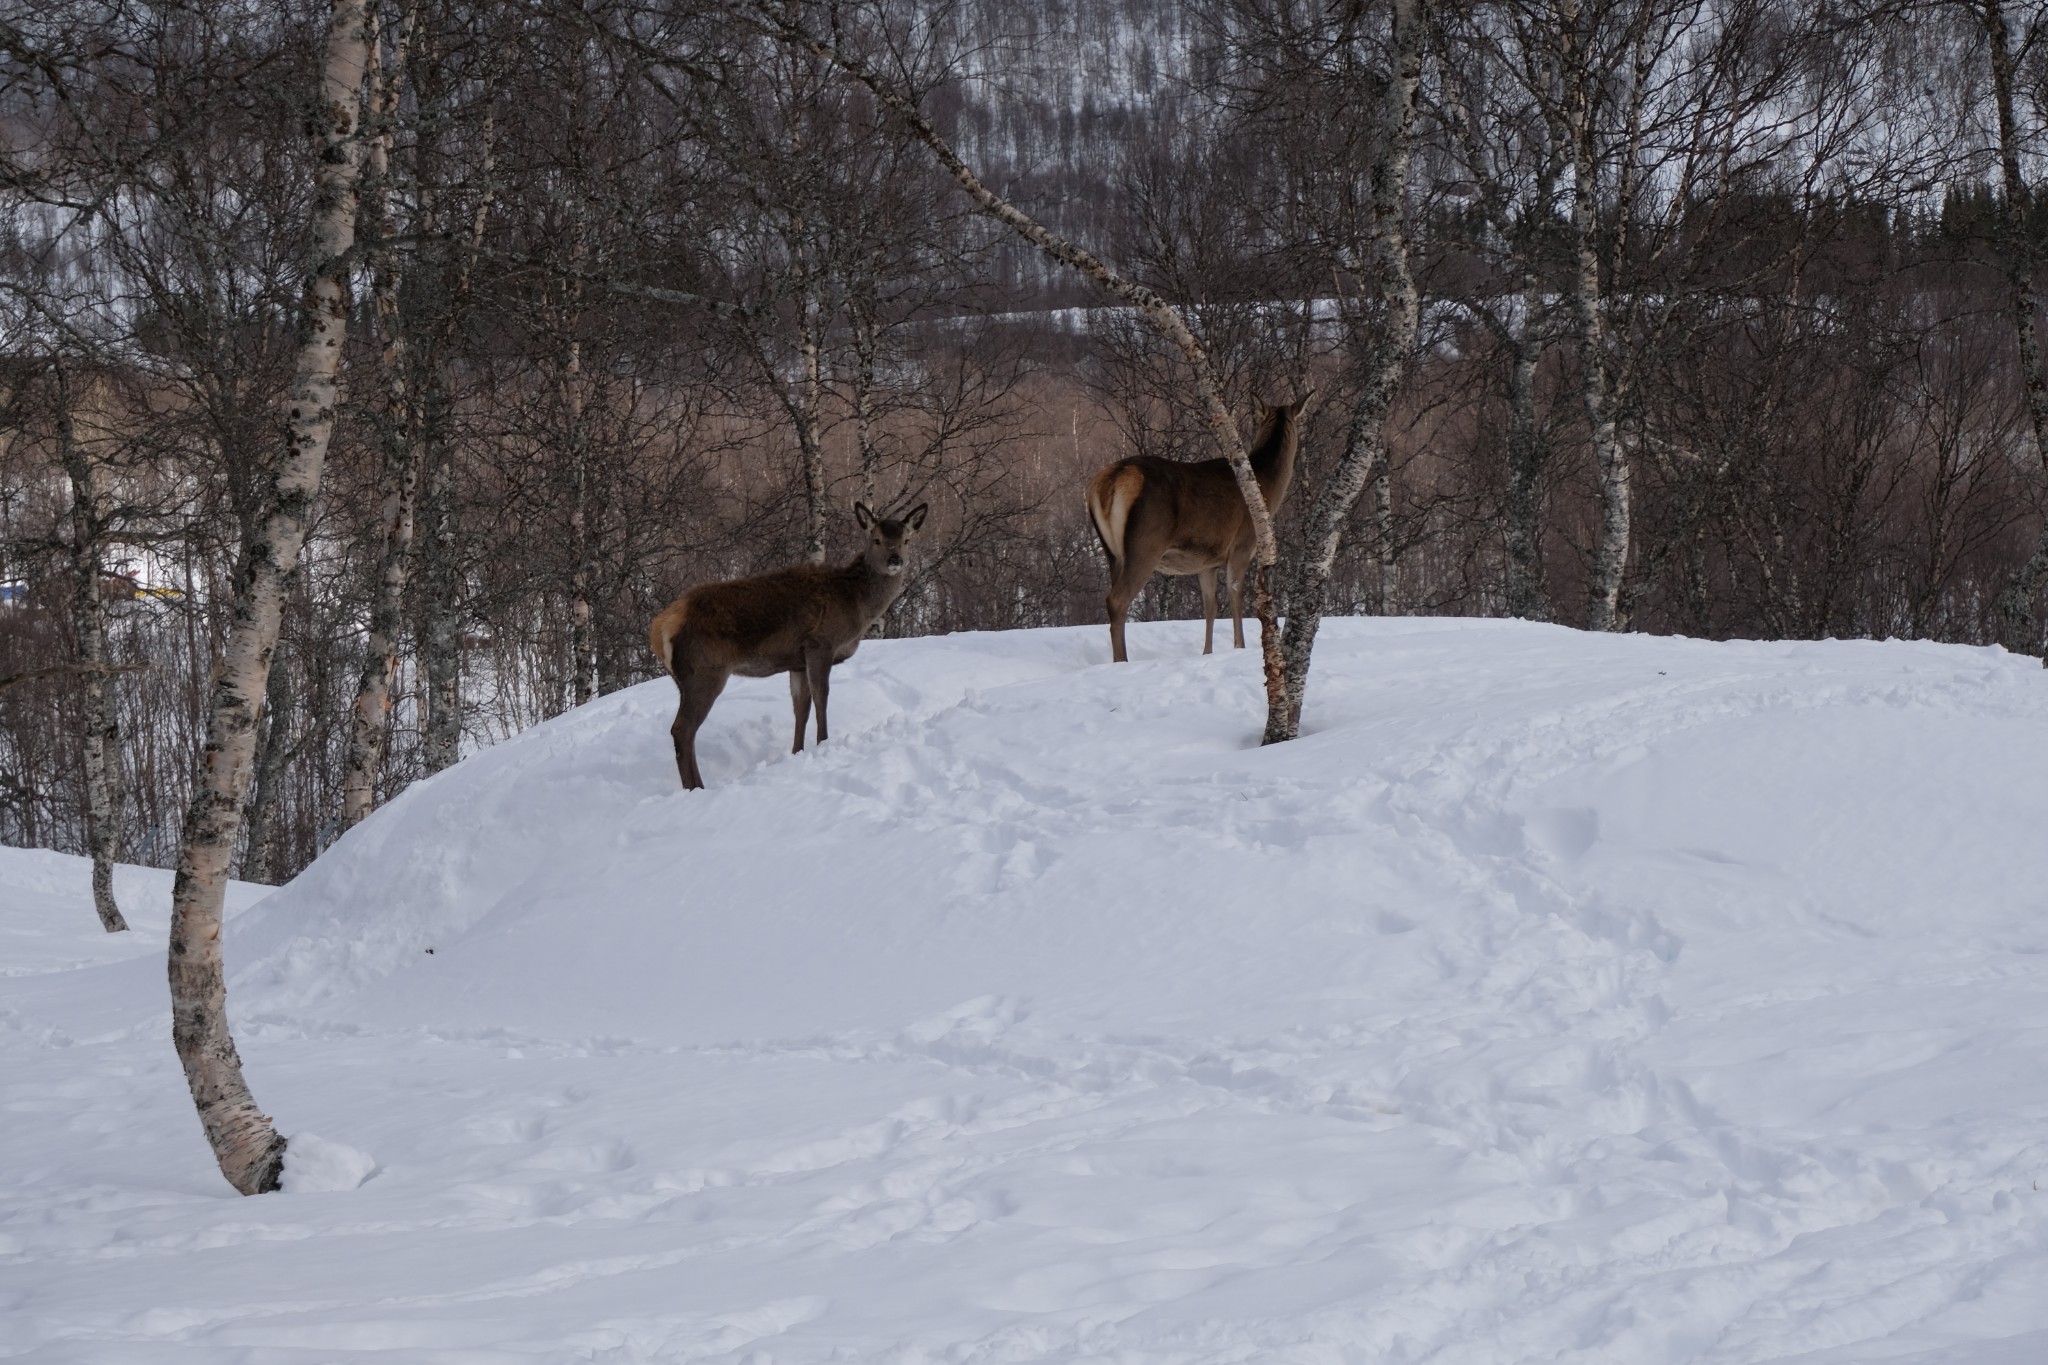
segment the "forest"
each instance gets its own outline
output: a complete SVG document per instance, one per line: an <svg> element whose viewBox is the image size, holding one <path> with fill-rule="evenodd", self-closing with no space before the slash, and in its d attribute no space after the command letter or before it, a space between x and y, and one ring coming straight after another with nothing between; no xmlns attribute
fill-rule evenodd
<svg viewBox="0 0 2048 1365"><path fill-rule="evenodd" d="M1319 392L1263 573L1272 740L1293 733L1321 614L1483 615L1708 638L1925 637L2042 654L2048 571L2048 404L2037 275L2048 229L2031 196L2048 140L2048 14L2001 0L1009 0L41 0L0 10L0 840L166 867L209 837L236 877L281 882L405 786L526 727L656 674L646 622L689 584L846 552L854 503L933 509L912 584L880 629L895 636L1102 622L1106 570L1080 492L1092 470L1128 454L1238 458L1254 403ZM1197 615L1188 580L1157 578L1136 615Z"/></svg>

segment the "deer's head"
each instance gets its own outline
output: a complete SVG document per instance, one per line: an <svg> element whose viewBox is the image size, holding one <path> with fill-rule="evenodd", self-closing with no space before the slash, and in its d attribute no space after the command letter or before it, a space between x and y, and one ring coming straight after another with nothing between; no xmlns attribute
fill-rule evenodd
<svg viewBox="0 0 2048 1365"><path fill-rule="evenodd" d="M863 555L870 569L885 576L898 576L904 572L909 543L923 524L928 510L928 504L921 503L899 519L879 516L863 503L856 503L854 509L857 522L869 538Z"/></svg>

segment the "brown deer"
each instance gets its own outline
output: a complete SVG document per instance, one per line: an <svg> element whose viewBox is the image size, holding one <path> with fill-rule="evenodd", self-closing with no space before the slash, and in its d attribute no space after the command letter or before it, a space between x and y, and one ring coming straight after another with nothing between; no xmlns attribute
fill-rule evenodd
<svg viewBox="0 0 2048 1365"><path fill-rule="evenodd" d="M1136 455L1098 471L1087 486L1088 510L1110 565L1111 582L1107 600L1113 661L1127 661L1125 626L1129 606L1155 572L1198 576L1205 613L1204 655L1212 652L1217 603L1216 570L1226 570L1231 602L1234 647L1245 647L1242 621L1244 580L1254 546L1253 526L1227 460L1220 458L1191 462ZM1295 466L1300 428L1316 392L1312 388L1294 403L1277 406L1257 402L1262 424L1248 456L1269 511L1277 516L1289 490Z"/></svg>
<svg viewBox="0 0 2048 1365"><path fill-rule="evenodd" d="M705 787L693 749L696 733L732 673L756 678L788 672L795 717L794 753L802 751L809 708L815 703L817 742L826 741L829 670L854 654L863 635L901 595L906 583L906 548L925 520L928 505L920 504L899 520L879 517L863 504L855 504L856 521L870 537L862 552L845 566L797 565L745 578L697 585L657 615L649 626L649 645L679 686L680 706L672 730L679 773L685 790Z"/></svg>

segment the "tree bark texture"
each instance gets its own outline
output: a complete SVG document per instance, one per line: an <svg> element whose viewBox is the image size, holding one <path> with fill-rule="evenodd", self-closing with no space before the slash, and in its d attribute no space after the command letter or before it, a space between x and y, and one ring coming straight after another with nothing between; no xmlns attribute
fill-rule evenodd
<svg viewBox="0 0 2048 1365"><path fill-rule="evenodd" d="M1269 715L1265 743L1281 742L1298 735L1314 640L1327 604L1328 584L1354 507L1367 484L1388 477L1384 420L1412 355L1419 326L1419 298L1410 267L1403 220L1405 190L1412 151L1412 133L1425 34L1421 0L1395 0L1392 13L1392 65L1377 114L1380 152L1372 170L1372 258L1376 265L1385 316L1385 331L1369 348L1364 386L1352 415L1345 452L1311 505L1305 552L1293 568L1287 593L1288 616L1281 648L1284 669L1282 705ZM1383 544L1382 593L1389 591L1391 543ZM1391 489L1375 498L1390 521ZM1391 541L1391 526L1383 524L1383 540Z"/></svg>
<svg viewBox="0 0 2048 1365"><path fill-rule="evenodd" d="M387 747L413 541L419 476L408 369L411 360L406 318L401 314L402 265L392 242L391 193L391 146L410 28L410 13L387 62L380 59L373 69L369 140L366 152L363 217L375 240L372 255L373 311L381 339L381 370L386 384L380 426L383 461L378 569L371 603L363 667L354 698L342 782L341 828L346 831L371 813Z"/></svg>
<svg viewBox="0 0 2048 1365"><path fill-rule="evenodd" d="M72 615L85 700L82 754L86 792L86 826L94 907L104 930L111 933L129 929L112 892L112 873L122 851L121 825L125 794L120 765L120 724L108 647L101 552L106 530L98 470L90 452L79 442L73 421L70 388L60 368L57 384L59 452L72 488Z"/></svg>
<svg viewBox="0 0 2048 1365"><path fill-rule="evenodd" d="M266 509L236 575L224 652L210 698L206 739L175 877L168 958L173 1038L208 1142L229 1184L246 1195L276 1189L282 1172L285 1143L250 1094L228 1024L221 933L227 875L251 779L259 713L278 636L284 588L303 546L334 426L338 372L349 307L348 259L354 235L360 154L361 90L369 48L365 0L333 0L321 72L321 90L313 118L317 155L311 237L301 305L299 350L289 402L287 449L278 464Z"/></svg>

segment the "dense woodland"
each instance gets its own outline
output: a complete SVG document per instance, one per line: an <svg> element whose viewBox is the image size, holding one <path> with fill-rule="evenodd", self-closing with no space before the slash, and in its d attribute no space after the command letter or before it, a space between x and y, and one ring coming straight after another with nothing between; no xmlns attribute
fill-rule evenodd
<svg viewBox="0 0 2048 1365"><path fill-rule="evenodd" d="M689 583L848 551L853 501L934 507L916 580L882 629L897 634L1099 622L1106 574L1079 492L1090 471L1124 454L1216 455L1195 371L1145 308L1056 259L963 189L933 147L950 148L986 189L1185 317L1232 413L1319 387L1295 493L1277 520L1279 612L1509 614L1581 627L1727 637L1905 636L2043 649L2048 432L2036 273L2048 226L2030 198L2048 136L2048 46L2040 4L1751 0L1531 0L1423 5L1298 0L380 1L11 1L0 23L0 840L168 865L177 861L238 597L281 497L329 171L347 170L352 223L334 270L339 397L302 549L279 567L283 607L231 833L238 876L287 878L369 809L469 750L655 673L645 623ZM321 89L343 12L365 28L354 124L336 133ZM1195 615L1189 581L1157 579L1139 615Z"/></svg>

